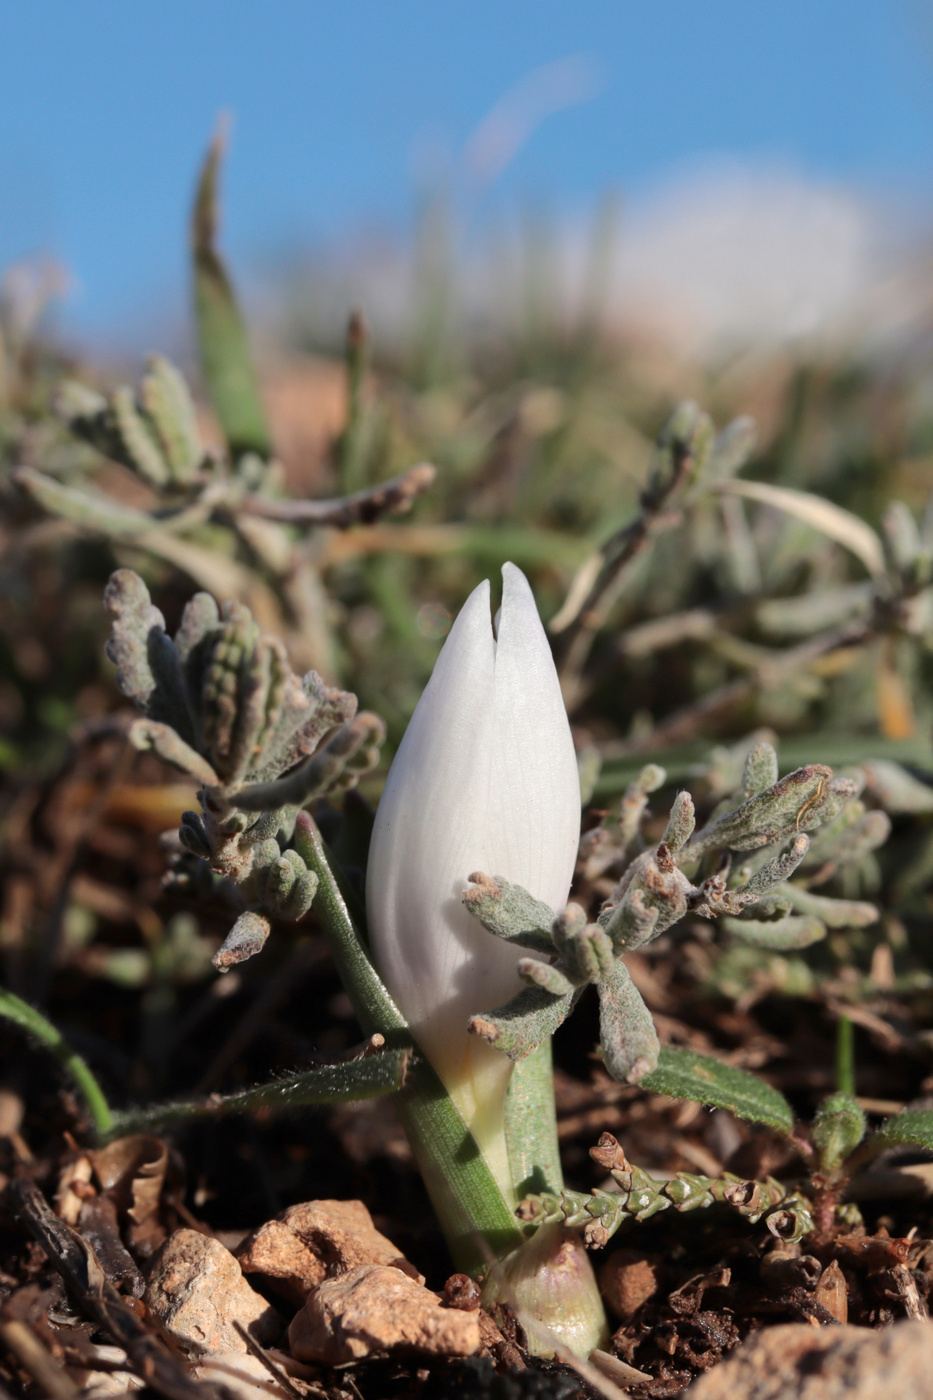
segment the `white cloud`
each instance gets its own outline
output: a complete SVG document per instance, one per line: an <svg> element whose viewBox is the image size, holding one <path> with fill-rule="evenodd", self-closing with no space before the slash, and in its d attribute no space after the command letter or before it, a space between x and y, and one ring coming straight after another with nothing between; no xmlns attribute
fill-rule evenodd
<svg viewBox="0 0 933 1400"><path fill-rule="evenodd" d="M683 357L702 358L744 348L815 348L910 338L933 314L929 276L921 275L924 248L920 223L904 207L841 184L816 180L786 167L713 160L672 174L653 191L625 204L598 303L608 326L649 335ZM308 265L308 310L321 329L341 306L362 304L377 336L387 343L411 331L418 262L402 240L390 238L354 241ZM528 239L499 235L462 245L455 291L460 314L491 329L512 324L519 315L527 278ZM535 274L546 281L544 300L570 322L580 313L593 241L593 216L566 218L548 231L546 265ZM301 301L290 290L290 310L302 319Z"/></svg>
<svg viewBox="0 0 933 1400"><path fill-rule="evenodd" d="M613 299L619 315L626 321L656 321L682 342L680 348L703 352L739 343L835 338L861 318L867 300L890 269L883 211L845 187L817 183L788 171L758 169L722 163L680 177L635 207L621 236L618 279Z"/></svg>

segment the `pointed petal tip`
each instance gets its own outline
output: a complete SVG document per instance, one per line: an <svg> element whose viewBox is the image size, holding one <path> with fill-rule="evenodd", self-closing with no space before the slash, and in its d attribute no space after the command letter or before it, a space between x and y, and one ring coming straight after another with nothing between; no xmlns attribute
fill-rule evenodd
<svg viewBox="0 0 933 1400"><path fill-rule="evenodd" d="M508 560L502 567L503 590L499 621L496 631L499 643L503 640L503 623L510 648L514 643L512 639L521 636L527 638L540 632L543 640L544 634L535 598L527 577L520 568Z"/></svg>
<svg viewBox="0 0 933 1400"><path fill-rule="evenodd" d="M524 572L511 561L507 561L502 565L501 572L504 593L523 588L530 592L530 586Z"/></svg>
<svg viewBox="0 0 933 1400"><path fill-rule="evenodd" d="M465 693L457 700L451 699L452 695L466 686L478 688L481 693L494 682L495 648L490 605L490 583L484 579L471 592L456 617L438 655L432 674L413 716L423 725L429 712L434 714L443 694L454 704L466 707L464 714L470 714L472 702Z"/></svg>
<svg viewBox="0 0 933 1400"><path fill-rule="evenodd" d="M490 612L491 584L488 578L480 581L470 593L462 606L458 617L464 614L470 614L485 607L487 616Z"/></svg>
<svg viewBox="0 0 933 1400"><path fill-rule="evenodd" d="M489 579L484 579L471 591L454 620L453 624L442 649L442 655L449 649L455 649L462 644L465 637L481 638L485 632L491 633L491 591Z"/></svg>

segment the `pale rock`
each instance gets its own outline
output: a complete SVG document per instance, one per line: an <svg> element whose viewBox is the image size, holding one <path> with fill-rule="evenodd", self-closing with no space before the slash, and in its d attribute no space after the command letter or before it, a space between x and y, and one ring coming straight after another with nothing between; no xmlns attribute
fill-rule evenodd
<svg viewBox="0 0 933 1400"><path fill-rule="evenodd" d="M730 1356L692 1384L684 1400L878 1400L881 1395L903 1400L929 1400L933 1387L933 1323L910 1319L880 1330L844 1325L811 1326L803 1323L769 1327L753 1335Z"/></svg>
<svg viewBox="0 0 933 1400"><path fill-rule="evenodd" d="M236 1259L219 1241L191 1229L180 1229L172 1235L162 1250L146 1291L145 1303L168 1334L186 1351L206 1353L229 1352L245 1353L248 1349L233 1324L238 1321L260 1345L274 1341L281 1334L282 1322L274 1308L247 1283Z"/></svg>
<svg viewBox="0 0 933 1400"><path fill-rule="evenodd" d="M283 1297L300 1307L310 1291L324 1280L358 1266L371 1264L394 1267L421 1283L424 1279L392 1242L375 1228L369 1211L361 1201L318 1200L295 1205L248 1236L235 1252L244 1273L262 1275Z"/></svg>
<svg viewBox="0 0 933 1400"><path fill-rule="evenodd" d="M258 1357L252 1354L233 1351L226 1351L208 1355L199 1360L194 1369L194 1375L199 1380L223 1385L235 1400L287 1400L289 1393L282 1384L277 1383L268 1369Z"/></svg>
<svg viewBox="0 0 933 1400"><path fill-rule="evenodd" d="M481 1337L478 1313L442 1307L437 1296L397 1268L369 1265L353 1268L339 1277L324 1280L311 1294L288 1328L292 1354L299 1360L335 1366L364 1358L374 1353L397 1352L441 1356L469 1356L480 1350Z"/></svg>
<svg viewBox="0 0 933 1400"><path fill-rule="evenodd" d="M128 1391L139 1389L144 1385L143 1379L129 1370L93 1370L93 1360L105 1361L116 1364L127 1364L127 1353L122 1348L111 1345L99 1345L93 1349L93 1357L90 1366L68 1365L67 1372L82 1392L82 1400L109 1400L113 1397L126 1395Z"/></svg>

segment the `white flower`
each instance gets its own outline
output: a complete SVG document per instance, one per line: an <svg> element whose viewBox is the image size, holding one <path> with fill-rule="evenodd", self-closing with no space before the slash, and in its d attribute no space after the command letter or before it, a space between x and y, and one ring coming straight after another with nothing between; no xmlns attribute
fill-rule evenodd
<svg viewBox="0 0 933 1400"><path fill-rule="evenodd" d="M367 876L367 909L375 962L425 1054L433 1064L487 1156L501 1153L501 1111L511 1066L505 1056L466 1033L469 1017L500 1005L521 989L515 964L528 950L511 947L485 930L460 904L469 874L477 870L515 882L558 911L566 905L579 838L580 790L573 743L550 650L527 580L515 565L503 566L503 599L494 635L488 580L474 589L454 623L391 768L375 822Z"/></svg>

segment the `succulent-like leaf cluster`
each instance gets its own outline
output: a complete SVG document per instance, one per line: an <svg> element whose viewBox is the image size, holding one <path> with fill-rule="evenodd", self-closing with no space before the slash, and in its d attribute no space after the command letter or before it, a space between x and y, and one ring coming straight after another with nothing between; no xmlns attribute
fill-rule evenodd
<svg viewBox="0 0 933 1400"><path fill-rule="evenodd" d="M513 1059L523 1059L563 1023L585 986L594 982L599 993L601 1042L615 1077L634 1083L656 1065L659 1046L651 1017L605 930L588 922L582 907L572 904L559 916L514 884L477 872L470 875L471 886L462 898L465 905L491 933L549 958L531 957L520 959L517 973L529 985L507 1004L471 1019L468 1029Z"/></svg>
<svg viewBox="0 0 933 1400"><path fill-rule="evenodd" d="M590 1155L611 1177L617 1189L588 1192L565 1191L527 1196L518 1209L519 1218L536 1227L555 1222L570 1227L582 1226L585 1243L592 1248L601 1248L627 1220L643 1221L666 1209L685 1212L718 1204L730 1206L753 1224L763 1218L768 1229L783 1241L796 1241L814 1228L809 1202L770 1177L762 1181L745 1180L728 1172L717 1178L680 1172L668 1179L658 1180L629 1162L620 1144L610 1133L604 1133Z"/></svg>
<svg viewBox="0 0 933 1400"><path fill-rule="evenodd" d="M106 456L125 465L158 490L188 487L206 459L206 452L200 438L194 404L183 376L166 358L153 355L135 396L127 386L117 387L104 396L75 381L63 381L56 394L56 410L72 432Z"/></svg>
<svg viewBox="0 0 933 1400"><path fill-rule="evenodd" d="M658 765L648 765L626 791L617 820L586 835L580 852L584 873L591 879L610 871L622 872L594 924L577 904L558 915L512 884L475 872L463 902L489 931L538 955L521 960L518 971L529 986L507 1004L472 1020L470 1029L514 1059L526 1056L566 1018L584 986L595 983L600 1000L600 1045L608 1071L619 1081L635 1083L657 1067L659 1046L652 1019L623 962L623 956L648 944L688 914L722 920L730 933L769 949L801 948L824 936L828 927L861 927L876 920L873 904L827 898L811 890L841 866L861 860L885 839L891 825L885 812L867 809L859 799L860 779L835 776L827 765L808 764L779 779L775 749L762 741L748 751L738 801L727 800L697 832L692 797L681 791L674 801L663 839L656 846L639 850L641 825L649 795L666 780ZM790 883L797 871L805 878Z"/></svg>
<svg viewBox="0 0 933 1400"><path fill-rule="evenodd" d="M150 489L152 502L137 504L73 468L93 467L82 452L76 463L74 448L59 469L39 469L35 453L21 455L12 474L18 486L42 510L84 532L117 544L128 543L180 571L197 585L219 596L232 594L253 604L289 638L293 654L326 669L334 642L326 621L320 562L305 543L308 533L322 526L343 529L403 511L434 482L435 469L424 461L371 486L372 445L360 432L360 327L352 328L347 349L351 413L337 457L352 451L356 465L352 480L363 487L331 499L288 499L281 495L282 475L251 354L248 328L217 244L219 167L224 143L220 136L211 145L202 168L192 212L191 246L196 325L202 380L222 436L222 445L207 447L201 437L194 401L183 375L162 356L153 356L136 389L123 384L103 394L70 379L60 383L54 396L56 413L73 435L107 459L123 464ZM340 471L340 488L346 488L348 473Z"/></svg>
<svg viewBox="0 0 933 1400"><path fill-rule="evenodd" d="M103 395L76 380L60 382L54 400L56 411L71 433L109 460L119 462L143 481L156 496L150 508L130 504L115 495L94 489L90 484L67 484L32 466L22 466L14 473L17 482L44 510L79 527L116 541L131 540L197 574L196 559L178 553L177 541L196 535L207 523L234 522L248 495L247 487L263 480L267 465L255 457L237 463L233 471L224 453L208 450L201 437L194 402L184 377L165 357L153 356L135 391L123 383Z"/></svg>
<svg viewBox="0 0 933 1400"><path fill-rule="evenodd" d="M261 547L249 518L295 527L327 525L342 528L405 510L434 480L434 469L424 462L375 487L331 500L285 500L260 488L274 482L270 460L248 451L237 456L208 450L201 439L193 400L182 374L164 357L153 356L136 392L122 384L104 396L76 381L62 381L55 396L58 413L73 434L96 449L103 456L126 466L156 493L158 503L151 509L140 508L86 487L67 485L29 465L15 471L16 482L47 512L115 540L133 539L175 562L185 563L163 547L167 535L190 536L206 524L231 527L254 547ZM264 551L270 563L288 552L288 535L282 535L275 547L268 543Z"/></svg>
<svg viewBox="0 0 933 1400"><path fill-rule="evenodd" d="M690 400L678 403L659 433L637 513L579 567L564 604L550 624L551 633L562 634L560 646L562 686L571 711L587 691L582 673L597 631L605 624L623 588L629 583L634 563L654 538L682 520L682 513L729 481L743 467L755 448L757 432L753 419L738 417L717 435L711 417Z"/></svg>
<svg viewBox="0 0 933 1400"><path fill-rule="evenodd" d="M111 577L104 596L115 621L106 652L117 667L117 685L142 713L129 732L135 747L150 750L199 782L200 812L184 812L178 835L179 850L208 864L213 872L230 883L244 909L214 961L221 971L261 950L270 929L269 915L294 922L308 912L317 887L317 878L291 844L298 810L316 799L351 787L376 763L385 728L372 713L358 713L354 695L325 685L314 670L299 678L291 669L283 645L275 638L262 634L247 608L233 601L219 608L210 594L197 593L187 605L174 640L167 635L162 614L153 606L143 580L123 568Z"/></svg>
<svg viewBox="0 0 933 1400"><path fill-rule="evenodd" d="M745 1180L727 1171L716 1177L679 1172L669 1179L657 1179L630 1163L616 1138L605 1132L589 1155L611 1176L613 1188L583 1192L560 1190L526 1196L517 1210L518 1217L534 1228L553 1223L582 1228L587 1246L600 1249L625 1222L646 1220L669 1208L682 1212L718 1204L731 1206L752 1223L762 1219L773 1235L790 1243L813 1231L828 1232L836 1221L860 1222L857 1205L844 1199L851 1179L891 1146L911 1145L928 1151L933 1143L933 1111L908 1108L869 1132L865 1110L851 1094L839 1091L824 1099L808 1129L799 1125L795 1131L791 1107L778 1091L755 1075L693 1052L665 1046L660 1067L643 1082L653 1092L725 1107L743 1118L765 1123L780 1136L792 1139L799 1149L809 1139L812 1144L810 1183L802 1190L791 1189L771 1177L758 1181Z"/></svg>
<svg viewBox="0 0 933 1400"><path fill-rule="evenodd" d="M127 467L148 486L155 500L148 506L127 503L118 493L98 489L86 479L65 482L56 474L21 461L12 475L20 488L45 512L91 534L119 544L127 542L183 572L194 583L219 595L232 593L262 607L264 617L279 614L281 633L289 631L292 651L326 667L333 645L326 622L319 565L302 538L318 526L345 528L404 511L435 479L434 467L422 461L396 476L331 499L285 499L280 495L281 475L250 350L249 332L217 242L219 173L224 143L222 133L211 143L200 174L191 218L191 247L196 326L202 378L223 439L223 447L208 449L202 441L193 398L181 373L163 357L153 356L136 390L123 384L103 395L78 382L63 381L55 394L55 409L72 434L102 455ZM338 456L355 455L354 480L368 475L370 449L359 433L362 370L361 327L354 323L347 346L351 417ZM341 486L345 488L349 473L341 471Z"/></svg>

